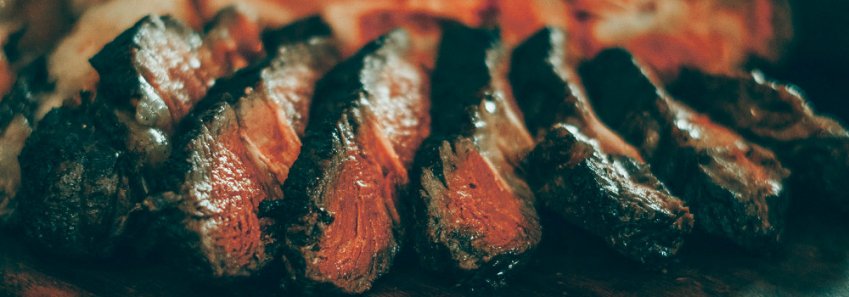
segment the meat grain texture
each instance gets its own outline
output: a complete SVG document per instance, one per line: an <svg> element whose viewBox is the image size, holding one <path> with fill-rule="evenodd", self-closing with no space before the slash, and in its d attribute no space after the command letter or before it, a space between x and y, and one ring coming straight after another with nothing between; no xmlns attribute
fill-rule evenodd
<svg viewBox="0 0 849 297"><path fill-rule="evenodd" d="M394 31L371 42L353 56L335 67L318 82L301 155L291 169L292 174L284 185L285 200L274 216L282 222L287 249L283 258L288 270L288 283L305 291L361 293L369 289L375 280L388 272L394 258L400 250L403 237L400 196L408 182L408 170L418 146L429 133L430 119L427 113L430 105L426 77L423 71L409 61L409 37L405 31Z"/></svg>
<svg viewBox="0 0 849 297"><path fill-rule="evenodd" d="M540 228L531 192L526 183L516 172L516 167L533 144L512 95L506 76L507 67L505 54L497 30L477 29L453 22L445 22L442 27L443 35L433 76L433 106L430 111L434 121L434 136L429 139L417 158L410 200L413 217L413 242L424 267L455 276L462 282L496 287L502 285L507 277L520 266L540 240Z"/></svg>

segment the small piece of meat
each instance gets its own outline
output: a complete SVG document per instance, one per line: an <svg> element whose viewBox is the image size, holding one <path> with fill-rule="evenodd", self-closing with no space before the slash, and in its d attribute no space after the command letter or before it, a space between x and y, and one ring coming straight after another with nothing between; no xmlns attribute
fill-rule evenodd
<svg viewBox="0 0 849 297"><path fill-rule="evenodd" d="M677 80L669 86L670 92L694 108L707 114L721 123L734 128L749 139L775 151L779 158L792 172L790 179L793 195L802 199L816 199L849 212L849 186L846 182L849 175L849 132L835 120L816 115L798 89L766 80L761 74L711 75L692 69L684 69Z"/></svg>
<svg viewBox="0 0 849 297"><path fill-rule="evenodd" d="M101 116L95 107L86 106L54 109L44 119L38 129L33 132L20 156L22 180L17 216L28 240L51 253L75 257L98 257L109 254L119 245L132 209L142 196L133 183L127 155L114 147L109 136L109 131L98 128L97 119Z"/></svg>
<svg viewBox="0 0 849 297"><path fill-rule="evenodd" d="M293 23L301 30L283 29L291 33L270 58L218 83L185 121L183 130L176 136L174 152L167 174L171 176L168 192L147 201L148 205L154 205L165 218L161 222L171 245L179 247L180 255L201 278L240 278L254 275L273 260L279 244L268 229L274 220L257 217L260 202L282 198L281 187L301 149L300 140L315 82L338 60L338 53L329 38L329 29L322 23Z"/></svg>
<svg viewBox="0 0 849 297"><path fill-rule="evenodd" d="M429 133L427 76L408 59L409 37L404 31L394 31L368 44L355 55L337 66L318 82L301 155L295 163L284 186L285 199L281 210L273 217L283 222L287 248L283 257L292 286L308 291L316 290L349 293L361 293L369 289L377 278L387 273L402 243L402 228L399 210L399 197L408 181L408 167L419 145Z"/></svg>
<svg viewBox="0 0 849 297"><path fill-rule="evenodd" d="M696 226L711 234L726 238L746 248L756 249L770 246L778 241L782 232L788 200L784 190L784 181L788 173L780 164L772 151L751 143L727 128L715 123L709 118L670 98L654 77L626 51L621 49L610 49L602 52L595 58L582 64L579 70L590 99L596 107L600 119L622 135L625 140L636 146L652 166L652 170L671 190L688 204L696 219Z"/></svg>
<svg viewBox="0 0 849 297"><path fill-rule="evenodd" d="M636 150L625 142L598 120L588 102L575 70L568 61L565 32L555 28L546 28L535 34L513 51L510 79L519 104L522 108L529 127L540 136L546 136L527 158L525 169L528 179L540 204L574 224L598 236L620 253L640 262L656 262L675 255L693 226L693 216L681 200L670 193L649 170Z"/></svg>
<svg viewBox="0 0 849 297"><path fill-rule="evenodd" d="M433 77L433 106L431 113L435 135L428 141L417 158L410 204L414 214L413 226L415 247L425 267L442 272L453 273L468 283L480 283L492 286L501 286L508 275L523 262L540 240L540 228L531 192L524 180L516 174L515 167L534 144L514 103L506 75L507 66L497 31L470 28L458 23L446 22L443 26L443 36Z"/></svg>
<svg viewBox="0 0 849 297"><path fill-rule="evenodd" d="M35 117L34 112L38 105L38 97L48 90L45 60L40 58L22 70L10 93L6 95L0 103L0 144L0 224L4 224L13 218L17 203L16 198L21 179L20 165L18 157L28 137L33 130Z"/></svg>

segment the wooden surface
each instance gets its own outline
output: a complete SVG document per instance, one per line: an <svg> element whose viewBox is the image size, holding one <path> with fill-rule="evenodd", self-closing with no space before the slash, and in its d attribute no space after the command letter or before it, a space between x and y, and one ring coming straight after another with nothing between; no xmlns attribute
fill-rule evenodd
<svg viewBox="0 0 849 297"><path fill-rule="evenodd" d="M379 281L366 296L460 296L473 295L496 296L849 296L849 225L840 214L821 213L815 214L797 209L791 216L783 245L773 251L760 253L745 252L719 240L694 235L689 239L677 260L663 269L648 268L629 262L606 248L597 240L556 220L547 219L543 244L527 267L512 280L510 285L495 292L473 292L423 271L409 255L399 260L391 273ZM5 232L0 238L0 295L19 296L209 296L248 295L271 296L276 290L272 284L217 284L192 281L190 276L159 258L132 261L120 260L95 264L54 258L32 250L18 240L18 236Z"/></svg>

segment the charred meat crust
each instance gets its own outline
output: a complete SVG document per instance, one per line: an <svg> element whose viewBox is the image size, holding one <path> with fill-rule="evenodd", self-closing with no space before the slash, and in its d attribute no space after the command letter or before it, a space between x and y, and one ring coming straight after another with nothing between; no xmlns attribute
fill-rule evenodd
<svg viewBox="0 0 849 297"><path fill-rule="evenodd" d="M318 82L302 151L284 186L285 200L284 209L276 215L284 224L287 248L283 258L289 271L290 283L306 291L361 293L369 289L375 280L386 273L399 250L402 237L398 196L407 182L407 164L429 130L427 87L425 75L407 60L408 36L404 31L394 31L366 45L360 52L335 67Z"/></svg>
<svg viewBox="0 0 849 297"><path fill-rule="evenodd" d="M32 183L52 178L55 185L40 184L23 198L29 200L21 205L21 211L27 214L25 225L48 227L30 228L26 233L33 241L56 252L79 256L109 257L112 250L113 241L121 238L124 224L136 226L145 225L133 223L128 211L135 208L141 197L151 194L163 180L157 171L170 152L170 135L176 118L181 117L207 89L217 76L224 74L226 62L215 58L212 52L216 47L214 38L207 44L202 42L201 37L179 23L167 17L147 16L109 44L91 61L102 78L95 101L83 109L91 121L76 124L80 132L71 133L68 137L83 133L97 134L75 144L81 148L49 155L51 164L40 163L45 159L34 156L39 152L61 145L42 140L25 147L21 159ZM115 227L102 227L115 233L93 237L68 236L54 240L70 248L59 251L62 247L41 238L56 237L55 233L91 228L91 220L107 225L121 223ZM51 199L52 209L66 209L68 213L66 217L41 210L44 197ZM39 126L46 131L58 131L63 129L61 121L51 121ZM75 209L85 210L86 221L75 219ZM102 202L94 203L83 196L101 197ZM91 175L91 178L77 178L79 174ZM220 23L227 28L234 28L231 23ZM35 164L43 164L36 171Z"/></svg>
<svg viewBox="0 0 849 297"><path fill-rule="evenodd" d="M443 26L443 36L433 76L432 89L433 106L431 113L435 134L417 157L410 202L414 216L413 227L415 247L425 267L454 274L470 282L499 286L514 268L520 265L540 240L540 229L532 195L525 182L515 173L515 167L532 146L532 140L522 122L506 80L506 65L497 30L469 28L457 23L445 22Z"/></svg>
<svg viewBox="0 0 849 297"><path fill-rule="evenodd" d="M768 247L779 240L788 202L782 185L788 173L780 164L771 151L747 141L737 134L713 122L705 116L694 112L688 107L671 99L642 66L625 50L611 49L602 52L592 60L582 64L579 70L594 106L605 107L597 110L601 119L621 134L625 140L636 146L649 161L653 170L673 192L687 202L696 217L696 226L710 234L727 238L741 246L753 249Z"/></svg>
<svg viewBox="0 0 849 297"><path fill-rule="evenodd" d="M837 121L814 113L807 101L795 87L769 81L759 74L712 75L693 69L683 69L676 81L669 85L670 93L696 109L706 113L719 122L735 129L750 140L774 150L783 164L792 171L790 178L793 196L806 199L810 197L849 212L849 190L846 183L849 178L849 132Z"/></svg>
<svg viewBox="0 0 849 297"><path fill-rule="evenodd" d="M528 157L528 179L534 189L540 204L593 234L600 237L609 245L622 254L642 263L656 263L676 254L693 225L693 216L679 199L673 196L652 174L646 165L627 157L606 155L589 139L572 126L558 125L549 130L543 140Z"/></svg>
<svg viewBox="0 0 849 297"><path fill-rule="evenodd" d="M95 119L99 117L98 109L91 106L78 107L65 107L51 111L42 121L40 126L29 139L20 157L23 177L19 213L22 227L29 240L52 253L70 256L97 257L109 255L121 242L130 213L142 196L132 176L126 154L116 149L107 132L100 128Z"/></svg>
<svg viewBox="0 0 849 297"><path fill-rule="evenodd" d="M683 243L683 238L692 229L693 217L680 199L672 195L654 176L633 149L597 120L586 99L576 73L567 60L564 32L554 28L545 28L514 49L510 76L519 105L523 108L529 126L545 136L526 160L525 168L529 183L536 193L539 204L563 217L568 221L595 234L620 253L640 262L656 262L675 255Z"/></svg>
<svg viewBox="0 0 849 297"><path fill-rule="evenodd" d="M188 259L189 265L203 277L224 278L242 278L255 275L274 259L279 244L269 229L273 219L258 217L259 204L263 201L282 198L281 186L300 151L301 143L295 126L303 126L314 83L338 58L333 42L319 30L307 30L296 36L285 36L289 43L284 43L267 59L256 65L238 72L232 77L220 81L183 122L175 139L174 153L168 167L170 192L147 201L158 208L163 208L161 224L170 239Z"/></svg>

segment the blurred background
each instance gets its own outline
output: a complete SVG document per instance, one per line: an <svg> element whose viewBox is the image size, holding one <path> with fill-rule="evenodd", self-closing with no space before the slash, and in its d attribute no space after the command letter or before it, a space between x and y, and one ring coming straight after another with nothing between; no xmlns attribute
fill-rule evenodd
<svg viewBox="0 0 849 297"><path fill-rule="evenodd" d="M845 123L849 122L849 95L847 91L849 87L849 14L849 1L843 0L791 0L795 33L795 38L789 46L785 57L776 65L763 67L766 72L775 78L795 84L802 88L814 104L815 110L838 117Z"/></svg>

